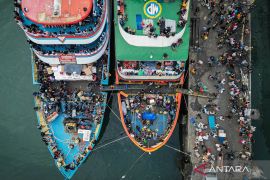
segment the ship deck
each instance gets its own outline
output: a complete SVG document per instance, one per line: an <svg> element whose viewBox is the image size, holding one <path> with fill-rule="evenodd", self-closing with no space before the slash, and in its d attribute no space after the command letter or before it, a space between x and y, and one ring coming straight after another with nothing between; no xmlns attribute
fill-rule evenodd
<svg viewBox="0 0 270 180"><path fill-rule="evenodd" d="M118 95L118 102L120 115L122 124L128 136L134 144L142 150L146 152L153 152L157 150L163 146L169 139L173 132L177 122L180 110L180 104L182 95L181 93L171 94L160 94L159 97L163 96L162 97L166 99L166 103L164 104L163 99L158 99L159 103L155 105L149 105L149 99L156 96L153 94L145 94L146 100L144 99L138 101L140 95L136 94L127 94L122 91ZM148 111L146 109L149 107Z"/></svg>
<svg viewBox="0 0 270 180"><path fill-rule="evenodd" d="M92 9L93 4L92 1L88 0L83 0L79 1L75 0L65 1L59 1L59 2L52 0L39 0L35 3L34 4L32 0L26 0L22 1L22 9L26 17L30 19L32 21L38 24L55 25L71 24L76 23L81 21L88 16ZM56 4L60 6L58 15L54 14L55 12L54 8Z"/></svg>
<svg viewBox="0 0 270 180"><path fill-rule="evenodd" d="M177 60L186 61L188 56L189 40L189 19L187 22L185 31L182 37L183 43L174 49L171 48L171 46L163 47L146 47L134 46L127 43L123 37L119 29L118 19L117 12L117 3L116 2L114 7L116 16L115 17L115 31L116 55L116 59L120 61L135 60L147 61L148 60L164 60L163 57L164 53L168 54L168 60ZM174 2L166 3L159 3L162 7L161 13L158 17L154 18L149 18L144 11L145 1L128 0L130 1L123 1L126 5L124 9L124 14L127 15L128 19L123 27L124 28L128 27L135 30L135 35L143 36L145 34L144 29L138 27L138 16L143 22L148 21L152 21L155 29L155 33L159 34L160 29L157 23L160 18L162 18L175 21L177 25L179 19L179 15L177 15L181 8L182 0L178 0ZM176 25L176 29L175 33L179 33L179 32L184 29ZM138 52L140 53L133 53Z"/></svg>
<svg viewBox="0 0 270 180"><path fill-rule="evenodd" d="M103 101L98 105L89 101L61 101L59 106L60 110L53 118L50 114L48 117L48 113L55 114L50 111L43 109L37 110L37 115L39 123L42 126L41 131L46 133L45 137L50 140L48 143L48 148L52 156L54 157L56 165L61 164L58 168L65 178L70 179L86 159L91 152L95 145L95 141L98 139L103 121L103 115L105 111L107 95L106 93L99 94L103 97ZM76 116L71 118L73 112L71 107L75 105L81 103L90 103L89 106L92 112L90 116L83 111L77 111ZM46 108L48 106L47 102L43 101L38 97L34 99L37 106ZM67 132L66 125L64 124L74 124L75 122L78 132ZM89 131L89 139L84 140L85 131ZM55 158L55 152L57 151L61 152L60 158ZM94 116L101 118L99 123L95 120ZM65 168L70 165L74 166L74 169L67 169ZM69 89L75 85L72 83L68 83ZM88 83L80 84L84 86ZM46 112L48 112L46 116ZM60 160L62 156L62 160Z"/></svg>
<svg viewBox="0 0 270 180"><path fill-rule="evenodd" d="M127 2L128 1L123 1L127 4L125 8L125 13L129 14L128 15L128 20L125 25L127 28L127 26L133 28L131 29L135 29L137 24L136 19L136 17L137 15L142 16L143 19L147 19L148 18L145 14L143 10L144 5L143 1L130 0ZM151 19L153 20L154 24L153 24L156 29L158 29L157 23L160 18L162 17L173 20L178 21L178 17L176 14L179 10L180 9L181 1L177 0L175 2L165 3L161 3L162 7L162 11L159 17ZM143 35L143 29L136 29L136 35ZM176 32L178 32L183 28L178 27L176 27Z"/></svg>

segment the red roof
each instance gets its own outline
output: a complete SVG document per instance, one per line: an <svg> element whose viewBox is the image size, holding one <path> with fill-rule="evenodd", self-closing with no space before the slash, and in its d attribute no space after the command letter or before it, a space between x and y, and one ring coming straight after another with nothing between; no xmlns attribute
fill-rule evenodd
<svg viewBox="0 0 270 180"><path fill-rule="evenodd" d="M57 25L72 24L77 23L81 21L87 17L91 11L93 4L92 5L92 0L34 0L36 1L30 0L22 0L22 9L26 17L32 21L39 24L50 25Z"/></svg>

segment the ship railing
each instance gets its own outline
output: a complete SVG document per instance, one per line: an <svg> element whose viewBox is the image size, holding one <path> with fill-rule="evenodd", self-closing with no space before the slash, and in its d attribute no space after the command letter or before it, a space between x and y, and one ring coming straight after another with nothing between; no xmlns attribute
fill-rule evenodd
<svg viewBox="0 0 270 180"><path fill-rule="evenodd" d="M77 57L78 56L91 56L100 52L102 48L103 50L104 46L104 45L108 43L109 33L108 31L107 34L102 42L100 43L99 44L98 48L96 48L96 50L91 52L85 53L76 53L70 54L72 53L66 54L63 55L73 55ZM53 57L62 55L64 54L60 52L56 53L49 54L49 53L44 54L42 51L39 51L33 48L34 52L39 56L47 57L49 56Z"/></svg>
<svg viewBox="0 0 270 180"><path fill-rule="evenodd" d="M84 52L78 53L77 52L71 53L71 51L69 50L64 50L63 52L57 52L49 54L48 52L40 50L38 50L39 48L37 47L43 47L38 45L33 45L33 48L36 53L41 56L55 56L64 54L64 51L66 51L70 53L68 54L73 54L73 55L77 56L81 56L90 55L94 54L100 50L106 42L108 38L108 33L103 32L103 33L100 38L99 40L100 41L96 43L97 45L94 51L88 52L82 53ZM90 47L89 49L91 49ZM68 55L67 53L66 55Z"/></svg>
<svg viewBox="0 0 270 180"><path fill-rule="evenodd" d="M155 79L164 80L173 80L180 79L180 78L182 74L183 73L181 73L177 75L126 75L122 73L119 70L118 73L123 79L138 80L157 80Z"/></svg>
<svg viewBox="0 0 270 180"><path fill-rule="evenodd" d="M57 74L59 75L54 74L55 76L55 80L58 81L63 81L61 80L70 81L95 81L95 79L93 75L85 76L87 75L81 76L83 75L73 74L69 75L65 74L61 75Z"/></svg>

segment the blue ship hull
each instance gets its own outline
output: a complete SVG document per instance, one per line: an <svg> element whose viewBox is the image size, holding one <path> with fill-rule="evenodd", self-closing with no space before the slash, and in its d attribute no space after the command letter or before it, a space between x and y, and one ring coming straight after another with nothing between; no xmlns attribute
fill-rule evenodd
<svg viewBox="0 0 270 180"><path fill-rule="evenodd" d="M101 92L100 85L108 85L109 81L110 53L109 45L110 29L110 12L109 5L110 1L102 0L84 1L88 4L75 2L84 6L83 8L66 1L55 1L53 4L53 12L44 13L44 7L52 7L51 1L43 1L44 6L42 5L38 7L31 6L31 1L26 1L14 0L15 20L25 33L32 52L32 78L33 84L39 86L39 91L34 93L35 99L35 109L38 120L38 127L41 131L41 136L62 175L67 179L71 179L80 166L87 158L92 151L98 140L102 126L107 100L107 93ZM35 19L30 16L29 10L32 13L44 15L45 21ZM69 21L76 16L77 21ZM52 14L54 20L48 21ZM85 16L78 18L83 13ZM64 18L67 22L63 23Z"/></svg>
<svg viewBox="0 0 270 180"><path fill-rule="evenodd" d="M107 102L107 93L101 92L103 97L103 101L100 105L102 112L101 111L102 116L98 125L91 123L90 125L91 135L89 141L83 141L77 144L75 143L76 137L83 139L83 134L77 133L72 134L67 132L66 131L64 123L65 119L70 118L70 114L66 113L66 108L67 104L61 102L59 111L58 111L57 115L53 115L51 118L45 117L44 110L42 109L43 105L42 101L39 97L35 96L35 107L40 108L36 112L39 127L43 126L42 127L40 132L46 132L46 136L48 133L52 139L48 146L49 151L53 158L55 155L53 149L51 145L52 144L56 146L58 150L61 150L61 154L63 154L64 160L64 164L75 164L74 169L65 169L63 165L59 167L57 159L54 159L56 165L63 176L67 179L71 179L81 165L87 158L92 151L95 146L95 142L98 140L102 126ZM34 54L32 57L32 65L33 85L41 85L37 77L37 68L35 62L36 60ZM109 76L104 77L106 73L102 73L100 84L104 85L108 85L109 81ZM107 65L103 65L103 72L109 72L110 63L110 55L108 50L108 60ZM80 119L84 118L83 113L74 117L76 119ZM75 145L71 150L70 144ZM97 108L95 108L93 114L95 114ZM80 156L80 161L75 161L79 158ZM79 155L83 153L83 156ZM74 139L74 141L71 140Z"/></svg>
<svg viewBox="0 0 270 180"><path fill-rule="evenodd" d="M71 150L67 144L68 143L64 140L70 138L70 134L66 133L64 129L63 122L64 118L65 119L66 115L63 113L64 114L59 114L57 118L49 125L50 133L52 133L56 143L59 149L61 149L63 154L66 155L65 160L66 163L72 163L77 154L81 153L83 149L90 145L90 143L85 143L85 145L83 146L76 146ZM84 161L85 161L92 151L90 149L80 162L77 167L73 170L66 171L63 167L58 168L62 175L67 179L71 179L76 172ZM99 127L95 130L95 138L97 141L102 127L104 117L102 117ZM39 125L41 125L42 124L40 119L41 119L40 115L37 111L36 113ZM48 146L49 151L52 156L53 158L54 156L53 152L50 147ZM104 106L106 106L107 93L104 93L105 96L106 94L106 98L104 100ZM35 105L38 105L37 100L36 98L35 101ZM91 144L92 149L93 148L95 147L95 144ZM55 160L55 163L57 167L57 160ZM82 135L79 136L82 138ZM103 115L105 112L104 110Z"/></svg>

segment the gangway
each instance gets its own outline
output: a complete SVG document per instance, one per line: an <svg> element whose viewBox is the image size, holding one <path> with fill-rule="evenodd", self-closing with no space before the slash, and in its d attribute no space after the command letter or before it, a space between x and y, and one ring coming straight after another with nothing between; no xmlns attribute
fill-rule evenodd
<svg viewBox="0 0 270 180"><path fill-rule="evenodd" d="M115 85L103 86L101 87L101 91L106 91L104 92L113 91L117 91L132 90L143 90L141 89L145 87L141 84L132 84L134 85L126 84L120 84L122 85L117 84Z"/></svg>
<svg viewBox="0 0 270 180"><path fill-rule="evenodd" d="M212 99L216 98L213 94L205 92L196 92L190 89L188 89L180 88L176 86L160 85L159 86L143 84L112 84L114 85L105 86L101 86L101 91L109 92L113 92L114 93L120 91L131 92L135 90L137 91L139 90L150 91L152 90L161 93L169 93L167 94L176 93L181 93L185 95L199 97L204 98L208 98Z"/></svg>

